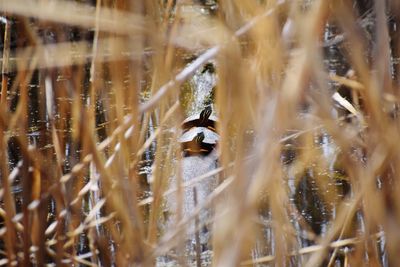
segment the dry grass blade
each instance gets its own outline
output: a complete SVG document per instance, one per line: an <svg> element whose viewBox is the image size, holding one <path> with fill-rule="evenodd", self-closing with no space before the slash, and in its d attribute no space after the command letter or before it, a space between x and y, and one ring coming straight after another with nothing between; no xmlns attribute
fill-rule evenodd
<svg viewBox="0 0 400 267"><path fill-rule="evenodd" d="M76 2L64 1L51 1L49 4L44 1L39 1L35 2L23 0L18 0L12 1L2 0L0 3L0 10L12 14L41 19L85 28L89 29L94 28L97 23L99 30L117 33L134 35L134 34L145 30L143 18L138 15L131 14L113 9L102 8L100 12L99 18L96 23L96 10L91 6Z"/></svg>
<svg viewBox="0 0 400 267"><path fill-rule="evenodd" d="M362 242L364 242L363 238L359 237L360 238L352 238L334 241L329 246L332 248L339 248L347 246L356 244ZM324 247L320 245L315 245L311 246L302 248L295 252L289 254L292 256L300 255L303 254L307 254L319 251L324 249ZM240 264L244 266L255 264L264 263L270 262L275 260L275 256L266 256L261 258L245 261ZM376 239L380 238L384 235L382 232L370 236L371 239Z"/></svg>
<svg viewBox="0 0 400 267"><path fill-rule="evenodd" d="M398 252L400 248L399 224L400 182L399 108L400 54L398 32L400 21L397 2L364 0L334 1L314 0L222 1L34 0L0 0L1 87L0 108L0 265L11 265L158 266L400 266Z"/></svg>
<svg viewBox="0 0 400 267"><path fill-rule="evenodd" d="M27 47L22 50L18 50L14 51L15 54L21 56L11 57L5 53L1 62L8 62L8 64L2 64L2 66L8 66L8 71L4 70L3 73L13 72L17 70L21 71L26 70L20 62L32 61L34 57L37 57L37 66L27 65L25 67L31 70L39 68L44 69L48 68L63 67L74 65L84 65L93 58L93 53L89 51L90 43L84 41L80 42L70 42L45 45L40 45L33 47ZM142 57L142 51L125 51L117 52L109 48L109 52L101 54L96 54L96 60L100 62L106 62L115 61L127 58L133 59ZM97 41L97 45L102 46L112 44L122 44L125 40L121 38L109 38L107 39L102 39ZM34 51L34 55L28 55L28 51Z"/></svg>

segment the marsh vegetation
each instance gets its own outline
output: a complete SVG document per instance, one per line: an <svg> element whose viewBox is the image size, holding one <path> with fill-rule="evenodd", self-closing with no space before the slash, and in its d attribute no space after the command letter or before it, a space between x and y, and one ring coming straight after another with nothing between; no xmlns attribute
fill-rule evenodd
<svg viewBox="0 0 400 267"><path fill-rule="evenodd" d="M400 8L398 1L346 0L341 1L309 0L156 0L136 1L114 0L0 0L1 89L0 108L0 265L15 266L224 266L399 266L400 185L397 176L400 172L399 70ZM212 115L219 119L212 128L217 136L203 154L193 156L191 144L182 145L182 123L188 116L197 116L206 107L212 107ZM197 133L193 137L201 145L208 137Z"/></svg>

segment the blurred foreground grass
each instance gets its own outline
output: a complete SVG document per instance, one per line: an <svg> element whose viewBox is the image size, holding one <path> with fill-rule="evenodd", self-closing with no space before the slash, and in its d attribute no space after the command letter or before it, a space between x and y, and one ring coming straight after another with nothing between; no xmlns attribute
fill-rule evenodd
<svg viewBox="0 0 400 267"><path fill-rule="evenodd" d="M398 180L400 157L398 102L399 98L399 4L395 1L276 1L272 0L192 1L153 0L143 1L109 0L86 1L26 0L0 0L2 62L2 78L0 103L1 243L1 265L42 266L46 264L96 266L154 266L157 258L174 250L178 262L184 265L185 226L193 222L202 207L180 217L174 226L164 232L159 227L168 179L180 165L174 163L180 152L177 136L193 89L187 81L208 63L213 61L217 78L214 100L218 115L220 166L215 172L220 173L220 184L209 197L207 205L214 207L215 215L212 221L212 265L217 266L262 265L283 266L399 266L400 185ZM143 165L152 164L151 172L141 172ZM172 192L182 202L182 191Z"/></svg>

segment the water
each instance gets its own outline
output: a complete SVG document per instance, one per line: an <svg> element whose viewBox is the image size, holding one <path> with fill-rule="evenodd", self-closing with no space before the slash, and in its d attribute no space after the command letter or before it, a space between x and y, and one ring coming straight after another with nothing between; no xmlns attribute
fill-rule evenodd
<svg viewBox="0 0 400 267"><path fill-rule="evenodd" d="M188 115L192 115L201 112L205 105L212 104L213 100L213 88L215 88L216 82L216 78L214 74L211 66L214 66L210 63L203 68L197 71L191 80L191 84L194 89L194 93L193 102L189 110L188 111Z"/></svg>
<svg viewBox="0 0 400 267"><path fill-rule="evenodd" d="M214 189L217 185L217 176L211 176L197 183L193 186L185 187L182 193L183 202L182 209L182 216L186 217L191 215L198 205L203 205L207 197ZM181 172L184 184L191 181L195 178L215 169L217 166L217 155L215 151L207 156L193 156L182 158L182 167ZM206 223L212 219L213 213L212 208L204 208L197 217L199 244L202 252L208 251L210 248L211 226ZM195 234L196 224L196 220L191 220L187 225L185 232L185 244L186 249L185 254L192 261L195 254L196 242ZM174 194L167 197L166 201L169 212L170 215L166 225L167 231L175 226L177 222L176 216L178 207L176 195ZM177 181L174 175L170 180L170 188L176 188ZM196 192L196 200L195 197L195 190Z"/></svg>
<svg viewBox="0 0 400 267"><path fill-rule="evenodd" d="M197 71L189 83L193 89L193 100L185 111L188 116L201 112L205 105L213 104L213 91L217 78L209 68L212 64ZM301 188L297 188L303 203L310 202L315 206L299 209L303 216L310 222L315 221L314 213L322 217L316 227L323 234L329 216L334 218L336 210L329 211L327 205L320 200L316 183L312 181L314 173L310 172L302 187L305 191L301 192ZM183 182L187 182L217 167L217 154L213 153L208 157L197 156L182 159L182 172ZM329 72L333 72L339 75L343 75L347 72L349 65L344 59L337 44L325 48L326 65ZM327 172L331 174L341 170L335 170L336 147L328 135L324 134L321 139L317 140L315 146L320 146L324 157L331 163ZM258 243L253 255L255 258L267 255L273 255L273 232L267 224L264 230L263 242ZM198 197L198 204L201 205L209 193L213 190L217 183L217 177L212 176L195 185ZM150 149L145 151L139 174L145 178L150 176L156 148L154 141ZM16 168L21 159L21 153L17 143L12 136L8 141L9 166L12 171ZM189 187L184 190L184 199L183 212L184 216L191 214L195 206L193 187ZM29 106L29 126L48 126L45 121L40 121L37 107ZM40 136L39 132L33 132L29 136L30 143L40 149L44 149L44 136ZM89 206L88 211L95 205L100 198L98 189L95 185L90 192L91 198L85 201ZM187 254L193 255L194 231L194 223L187 229L188 249ZM207 247L210 237L209 228L200 230L200 243ZM33 81L29 91L31 102L38 103L36 92L38 91L37 81ZM66 157L76 157L79 153L74 146L67 144L65 153ZM296 185L293 178L289 178L288 185L292 194L291 199L295 203L296 195ZM337 29L329 24L326 29L326 41L335 37ZM202 253L202 265L209 265L212 254L211 250L207 250ZM200 222L206 221L212 217L212 210L203 210L199 217ZM383 256L384 266L388 266L387 257L385 250L385 236L379 243ZM15 177L13 193L21 193L19 177ZM174 213L176 209L176 201L172 196L168 201L170 210ZM15 110L18 97L11 96L11 110ZM149 135L155 131L152 119L150 119L149 128ZM87 251L86 241L82 240L80 251ZM95 167L91 166L92 179L97 180ZM50 202L52 206L50 214L54 216L55 212L54 202ZM176 183L175 177L171 177L170 186L174 187ZM298 232L302 231L299 224L294 220L295 227ZM393 58L392 64L398 66L399 58ZM362 213L357 213L358 221L363 222ZM300 239L301 246L305 247L308 243ZM166 265L176 266L176 262L171 261ZM70 162L66 161L66 169L70 168ZM102 229L97 227L96 231L100 234ZM95 216L100 219L100 211ZM151 194L145 194L144 198L149 197ZM101 110L101 106L97 106L97 111ZM110 245L112 254L114 247ZM268 221L268 216L262 219ZM264 249L268 245L270 250ZM18 32L13 30L13 35ZM61 83L61 78L56 81ZM49 105L49 110L54 108ZM344 193L339 197L345 197ZM171 215L171 221L175 220Z"/></svg>
<svg viewBox="0 0 400 267"><path fill-rule="evenodd" d="M211 226L205 223L212 219L212 208L204 208L197 217L198 223L198 234L199 240L196 241L195 232L195 220L192 220L187 226L185 236L185 254L189 264L194 263L194 259L196 254L195 247L198 242L201 248L202 265L205 266L207 262L211 263L210 256L212 253L210 249L211 231L210 233ZM206 65L206 67L196 72L190 83L193 89L193 101L188 105L187 112L187 116L197 114L203 110L206 105L212 104L213 100L212 92L216 82L215 76L210 69L210 65ZM180 173L182 178L182 182L186 183L215 169L218 165L218 154L215 150L206 156L199 155L186 157L182 158ZM182 217L190 216L195 209L197 205L202 205L207 197L214 189L218 184L216 176L211 176L204 179L192 186L185 187L183 191ZM175 226L177 222L177 212L178 206L176 193L166 197L166 208L168 212L168 217L165 227L165 231ZM169 185L170 190L177 188L177 177L175 175L170 178ZM159 260L159 266L167 266L172 263L164 259L163 261ZM174 165L178 164L176 158Z"/></svg>

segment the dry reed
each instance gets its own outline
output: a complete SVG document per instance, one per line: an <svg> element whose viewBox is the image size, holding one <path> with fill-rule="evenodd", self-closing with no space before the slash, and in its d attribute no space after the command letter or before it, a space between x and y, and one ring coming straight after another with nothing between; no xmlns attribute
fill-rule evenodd
<svg viewBox="0 0 400 267"><path fill-rule="evenodd" d="M155 266L165 254L181 265L201 266L200 238L196 232L196 257L185 254L186 230L195 223L197 231L206 223L212 230L212 266L399 266L400 185L397 177L400 160L398 101L399 69L399 14L397 1L252 0L214 1L155 0L143 1L108 0L86 1L37 0L0 0L2 47L0 126L1 219L0 265L42 266L46 264L94 266ZM219 167L188 182L178 175L176 184L169 188L168 181L183 164L177 136L188 105L180 96L192 77L211 61L215 68L217 84L213 101L219 118ZM184 188L196 191L195 185L217 174L221 182L189 215L178 211L176 223L164 230L163 223L165 197L175 194L181 211ZM210 207L215 214L208 222L199 222L199 214ZM153 166L143 175L142 169L145 164Z"/></svg>

